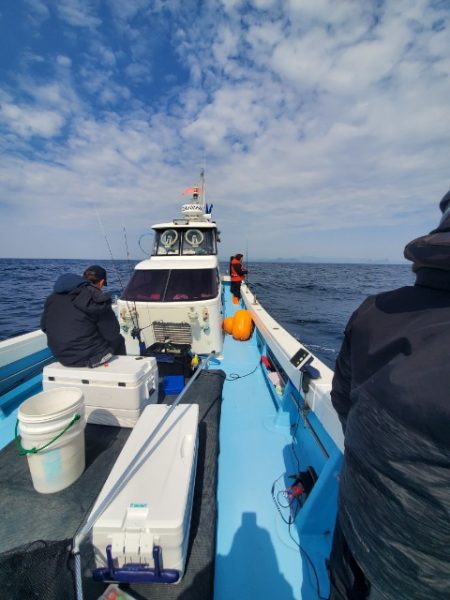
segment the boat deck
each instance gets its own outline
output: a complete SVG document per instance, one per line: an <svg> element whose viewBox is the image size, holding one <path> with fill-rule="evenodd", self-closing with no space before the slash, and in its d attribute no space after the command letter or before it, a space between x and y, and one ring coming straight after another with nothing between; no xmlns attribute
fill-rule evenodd
<svg viewBox="0 0 450 600"><path fill-rule="evenodd" d="M269 598L280 600L304 599L309 600L329 596L324 557L329 552L328 540L313 537L308 540L314 542L309 550L315 564L314 571L297 544L298 534L294 525L289 529L277 510L271 492L274 482L286 474L296 473L298 468L292 449L292 421L280 414L259 364L261 355L255 334L248 342L237 341L226 335L222 368L227 374L223 392L220 440L217 545L214 600ZM226 294L226 317L242 307L231 304L231 296Z"/></svg>
<svg viewBox="0 0 450 600"><path fill-rule="evenodd" d="M261 349L256 331L248 342L235 341L229 334L225 336L223 360L213 368L220 368L226 375L222 390L222 403L220 408L220 395L208 403L207 390L196 395L205 400L200 409L200 436L211 448L205 452L202 476L196 483L191 539L203 538L204 545L196 546L192 540L185 578L176 586L149 585L132 587L131 594L137 598L172 598L213 600L253 600L257 598L287 600L321 600L328 597L329 586L325 562L330 549L336 502L336 475L341 453L326 457L294 400L286 393L284 399L277 397L261 364ZM52 538L47 530L35 534L27 528L28 506L33 506L33 500L24 496L25 488L18 485L14 464L20 459L31 495L34 495L24 457L18 457L15 449L10 446L2 451L4 461L3 480L12 484L8 498L4 497L4 514L11 514L11 521L3 519L1 551L41 538L60 540L56 551L63 557L65 540L71 538L95 496L75 498L70 496L71 487L60 493L67 496L67 505L61 510L52 506L53 498L61 494L51 495L46 511L38 509L47 498L41 496L34 509L40 514L35 522L43 525L52 520L50 515L58 515L58 526ZM290 514L287 507L278 510L271 493L275 482L280 490L291 484L288 476L306 468L312 464L321 475L305 505L291 526L284 521ZM76 523L63 530L65 509L70 508L70 501L83 509ZM96 600L105 587L93 583L90 579L85 579L85 599ZM226 317L243 307L233 304L227 286L224 295ZM14 533L14 527L13 508L21 506L19 520L21 527ZM9 564L12 572L24 562L19 553ZM37 561L44 557L40 548ZM184 401L198 401L192 397Z"/></svg>

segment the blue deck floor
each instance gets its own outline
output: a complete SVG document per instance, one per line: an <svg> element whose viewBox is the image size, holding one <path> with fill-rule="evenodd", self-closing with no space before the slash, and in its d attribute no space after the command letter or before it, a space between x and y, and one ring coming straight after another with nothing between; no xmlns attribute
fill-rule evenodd
<svg viewBox="0 0 450 600"><path fill-rule="evenodd" d="M268 599L287 600L302 598L302 559L298 548L289 535L288 528L277 511L271 493L272 484L289 469L285 462L290 452L291 438L289 426L276 425L277 411L263 375L259 367L260 355L254 338L247 342L240 342L227 335L225 340L224 359L221 365L230 380L232 374L245 375L257 368L251 375L224 383L220 438L218 505L218 529L215 586L215 600L229 600L233 598L257 600ZM236 308L227 296L226 303L227 315L232 314Z"/></svg>

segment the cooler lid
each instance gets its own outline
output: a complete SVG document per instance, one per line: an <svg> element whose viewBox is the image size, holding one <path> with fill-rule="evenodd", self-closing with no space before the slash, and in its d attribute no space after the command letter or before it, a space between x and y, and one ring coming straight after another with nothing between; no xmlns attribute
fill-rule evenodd
<svg viewBox="0 0 450 600"><path fill-rule="evenodd" d="M45 367L43 371L44 380L48 380L51 376L56 381L77 382L83 380L87 380L91 383L98 382L121 382L135 384L146 378L148 374L157 369L157 363L155 357L125 356L115 356L111 361L99 366L95 368L79 367L65 367L59 363L53 363Z"/></svg>
<svg viewBox="0 0 450 600"><path fill-rule="evenodd" d="M195 465L196 447L199 408L197 404L179 404L173 411L139 461L139 468L125 487L105 510L94 525L94 535L97 528L107 529L114 532L150 529L154 533L176 533L183 535L182 529L189 493L192 471ZM130 435L95 503L93 511L111 490L124 472L128 473L130 463L170 407L163 405L150 405L146 407Z"/></svg>

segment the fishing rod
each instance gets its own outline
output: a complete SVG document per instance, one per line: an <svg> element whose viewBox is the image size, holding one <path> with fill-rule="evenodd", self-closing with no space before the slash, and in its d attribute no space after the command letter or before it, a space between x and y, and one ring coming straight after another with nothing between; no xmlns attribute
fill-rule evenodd
<svg viewBox="0 0 450 600"><path fill-rule="evenodd" d="M115 261L104 226L99 213L97 206L95 206L95 210L99 226L103 234L109 253L113 268L117 276L122 293L124 291L124 287L120 273Z"/></svg>
<svg viewBox="0 0 450 600"><path fill-rule="evenodd" d="M126 252L128 269L129 273L129 276L130 278L132 274L131 265L130 255L128 243L126 231L126 229L124 226L123 229L124 239Z"/></svg>
<svg viewBox="0 0 450 600"><path fill-rule="evenodd" d="M124 287L121 275L114 258L105 229L97 207L95 204L95 210L99 226L103 234L110 256L114 271L117 276L121 290L122 295L125 289ZM131 334L133 338L137 338L140 351L142 352L143 343L140 335L141 329L139 325L139 319L135 304L134 310L130 309L129 302L125 300L133 327ZM129 257L128 243L126 236L125 228L123 228L125 233L125 238L127 257Z"/></svg>
<svg viewBox="0 0 450 600"><path fill-rule="evenodd" d="M142 340L140 335L143 328L140 327L139 319L135 299L133 302L134 314L133 316L132 312L129 307L128 300L126 300L128 310L133 326L131 333L132 337L138 339L140 353L143 354L145 351L145 345ZM129 276L131 279L132 274L130 254L129 249L126 231L125 227L123 227L123 231L126 251ZM136 323L134 320L134 315L136 318Z"/></svg>
<svg viewBox="0 0 450 600"><path fill-rule="evenodd" d="M246 250L245 259L247 267L248 267L249 263L248 252L248 238L246 238ZM249 276L248 278L249 273L247 271L246 278L246 283L249 288Z"/></svg>
<svg viewBox="0 0 450 600"><path fill-rule="evenodd" d="M257 303L256 294L250 287L249 277L249 273L247 271L245 282L249 290L253 295L253 304L256 305ZM247 267L249 266L248 245L248 238L246 238L246 255L245 253Z"/></svg>

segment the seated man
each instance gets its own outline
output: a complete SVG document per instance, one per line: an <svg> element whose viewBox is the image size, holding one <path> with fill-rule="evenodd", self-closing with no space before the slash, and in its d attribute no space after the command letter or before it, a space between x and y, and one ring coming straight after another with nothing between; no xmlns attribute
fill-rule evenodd
<svg viewBox="0 0 450 600"><path fill-rule="evenodd" d="M111 306L111 295L100 291L107 283L106 270L96 264L87 268L82 277L74 274L64 274L59 277L54 286L54 291L46 300L41 320L41 329L47 334L48 346L57 360L67 367L95 367L111 359L113 355L126 355L124 338L120 335L120 327Z"/></svg>

